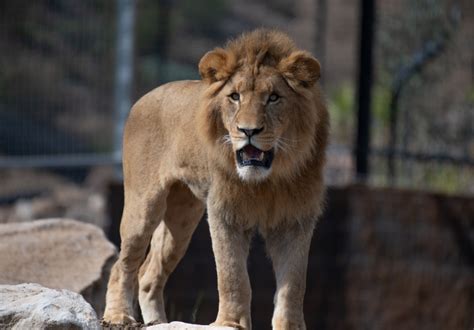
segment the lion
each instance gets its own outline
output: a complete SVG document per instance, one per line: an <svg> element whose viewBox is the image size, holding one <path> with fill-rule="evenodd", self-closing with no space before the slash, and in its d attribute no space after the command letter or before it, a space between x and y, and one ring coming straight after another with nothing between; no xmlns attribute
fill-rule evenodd
<svg viewBox="0 0 474 330"><path fill-rule="evenodd" d="M169 276L185 253L192 235L206 208L217 272L219 304L217 317L213 325L228 326L240 329L251 329L251 291L246 262L252 236L257 230L265 240L267 252L272 262L276 279L276 289L272 322L273 329L305 329L303 305L309 249L315 224L322 211L325 190L322 173L328 136L329 116L319 86L320 64L309 52L298 49L286 34L275 30L257 29L228 42L224 48L217 48L205 54L199 62L200 80L168 83L146 94L133 106L124 130L123 159L125 202L120 229L121 249L119 257L112 269L106 296L106 307L103 319L106 324L135 324L134 303L137 296L144 323L151 324L167 322L164 305L163 290Z"/></svg>

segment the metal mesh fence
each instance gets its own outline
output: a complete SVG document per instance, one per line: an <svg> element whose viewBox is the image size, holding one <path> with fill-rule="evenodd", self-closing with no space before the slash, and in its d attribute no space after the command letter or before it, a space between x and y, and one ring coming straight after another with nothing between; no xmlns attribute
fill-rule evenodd
<svg viewBox="0 0 474 330"><path fill-rule="evenodd" d="M417 0L413 1L378 1L377 29L375 50L376 58L376 76L373 92L373 159L374 179L383 182L417 188L426 188L451 192L474 192L474 149L473 46L469 41L474 38L474 8L471 1Z"/></svg>
<svg viewBox="0 0 474 330"><path fill-rule="evenodd" d="M46 0L33 2L21 1L2 1L0 5L0 86L0 164L15 166L29 164L46 165L57 162L67 164L90 163L86 157L111 153L113 145L113 107L115 4L111 1L82 1L78 2Z"/></svg>
<svg viewBox="0 0 474 330"><path fill-rule="evenodd" d="M150 0L84 1L44 0L33 2L20 0L0 2L0 167L37 166L79 166L119 162L121 123L127 111L126 88L128 84L133 89L128 105L157 85L172 80L198 78L197 63L205 52L246 30L264 26L282 29L290 34L299 46L314 53L321 60L323 76L321 80L331 113L332 129L327 175L329 183L344 184L351 182L354 176L352 151L354 146L359 34L360 3L340 0L256 1L215 0L193 1ZM401 1L378 0L376 4L375 64L372 97L371 183L391 184L453 192L472 192L474 145L472 44L474 15L472 1L431 0ZM134 7L133 43L133 68L124 90L116 87L120 79L120 44L123 33L120 29L120 1ZM396 97L396 111L390 110ZM399 91L396 83L404 81ZM416 68L406 77L413 64Z"/></svg>
<svg viewBox="0 0 474 330"><path fill-rule="evenodd" d="M351 183L355 178L353 154L356 126L356 100L361 2L341 0L79 0L0 1L0 223L55 217L73 218L94 223L117 234L123 199L122 184L113 185L109 169L97 168L77 185L67 178L41 170L45 167L84 167L88 169L100 164L119 164L121 126L131 103L160 84L179 79L198 79L197 63L205 52L246 30L264 26L277 28L289 33L299 46L314 53L322 65L322 85L331 114L331 145L328 152L327 182L334 185ZM472 220L472 197L452 198L429 193L354 186L329 189L326 215L318 224L307 292L309 328L389 328L393 325L409 328L456 328L472 323ZM372 130L369 183L378 184L457 193L474 193L474 2L470 0L377 0L372 93ZM203 221L179 276L171 284L172 299L182 300L194 310L193 292L198 286L188 278L197 270L216 295L215 274L204 275L215 267L210 254L209 230ZM254 299L255 315L267 315L259 329L269 325L273 304L272 270L261 245L261 256L250 262L250 273L261 275L261 266L268 267L261 281L267 300ZM215 300L206 315L202 307L197 320L208 324L215 315ZM201 260L206 243L210 259ZM132 27L134 43L125 37ZM125 50L133 45L132 54Z"/></svg>

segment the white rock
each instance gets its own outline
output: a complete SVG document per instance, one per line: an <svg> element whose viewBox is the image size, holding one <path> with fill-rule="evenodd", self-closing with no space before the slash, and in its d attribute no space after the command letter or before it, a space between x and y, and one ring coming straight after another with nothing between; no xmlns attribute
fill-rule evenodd
<svg viewBox="0 0 474 330"><path fill-rule="evenodd" d="M144 328L147 330L206 330L204 329L213 330L235 330L235 328L218 326L201 325L197 325L180 322L171 322L171 323L155 325Z"/></svg>
<svg viewBox="0 0 474 330"><path fill-rule="evenodd" d="M43 287L38 284L30 284L8 285L0 285L0 329L52 329L100 329L96 314L90 305L79 294L66 290L54 290Z"/></svg>

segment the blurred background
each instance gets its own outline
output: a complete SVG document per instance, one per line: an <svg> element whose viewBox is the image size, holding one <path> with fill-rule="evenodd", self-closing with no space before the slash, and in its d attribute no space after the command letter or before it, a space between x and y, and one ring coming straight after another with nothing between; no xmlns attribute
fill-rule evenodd
<svg viewBox="0 0 474 330"><path fill-rule="evenodd" d="M178 79L199 79L197 64L203 53L246 31L262 26L285 30L299 46L312 52L322 64L321 84L331 113L331 137L326 175L329 186L328 209L316 233L310 265L305 309L309 329L472 329L474 325L474 4L473 0L240 0L74 0L0 0L0 224L63 216L91 223L103 228L114 243L118 243L117 230L122 206L121 173L121 133L129 108L141 95L161 84ZM189 252L168 284L169 318L208 324L216 314L215 273L205 221L201 222ZM255 288L253 310L255 329L269 329L274 286L270 264L266 259L261 241L257 237L249 266Z"/></svg>

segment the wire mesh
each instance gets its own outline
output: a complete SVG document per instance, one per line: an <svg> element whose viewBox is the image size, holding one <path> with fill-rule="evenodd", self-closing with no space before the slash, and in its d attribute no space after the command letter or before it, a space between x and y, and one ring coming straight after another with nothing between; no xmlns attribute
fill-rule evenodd
<svg viewBox="0 0 474 330"><path fill-rule="evenodd" d="M0 2L0 52L0 167L79 166L119 162L119 143L113 133L121 131L116 115L117 103L114 98L117 41L121 37L117 28L117 1L90 1L72 2L57 0ZM375 74L372 95L371 183L425 188L451 192L472 192L474 176L472 162L474 158L473 46L465 40L473 40L473 6L471 1L430 0L402 1L380 1L376 2ZM358 45L359 3L340 0L256 1L206 0L202 2L159 0L141 0L136 3L133 58L132 103L145 93L163 83L180 79L198 79L197 63L205 52L246 30L264 26L282 29L290 34L299 46L312 52L321 60L323 75L321 81L330 107L332 128L327 175L330 184L348 184L354 179L352 153L355 134L355 99ZM387 159L390 155L390 101L394 93L394 83L402 70L430 43L442 40L444 45L441 51L405 82L398 99L396 137L393 150L395 179L391 179Z"/></svg>
<svg viewBox="0 0 474 330"><path fill-rule="evenodd" d="M108 153L112 151L113 127L113 103L115 6L113 1L84 1L76 2L45 0L33 2L19 0L14 2L2 2L0 12L0 68L0 161L13 166L19 162L21 156L29 156L25 163L34 164L34 157L43 157L43 161L38 161L38 165L43 165L46 156L91 155ZM57 157L59 163L66 163Z"/></svg>

